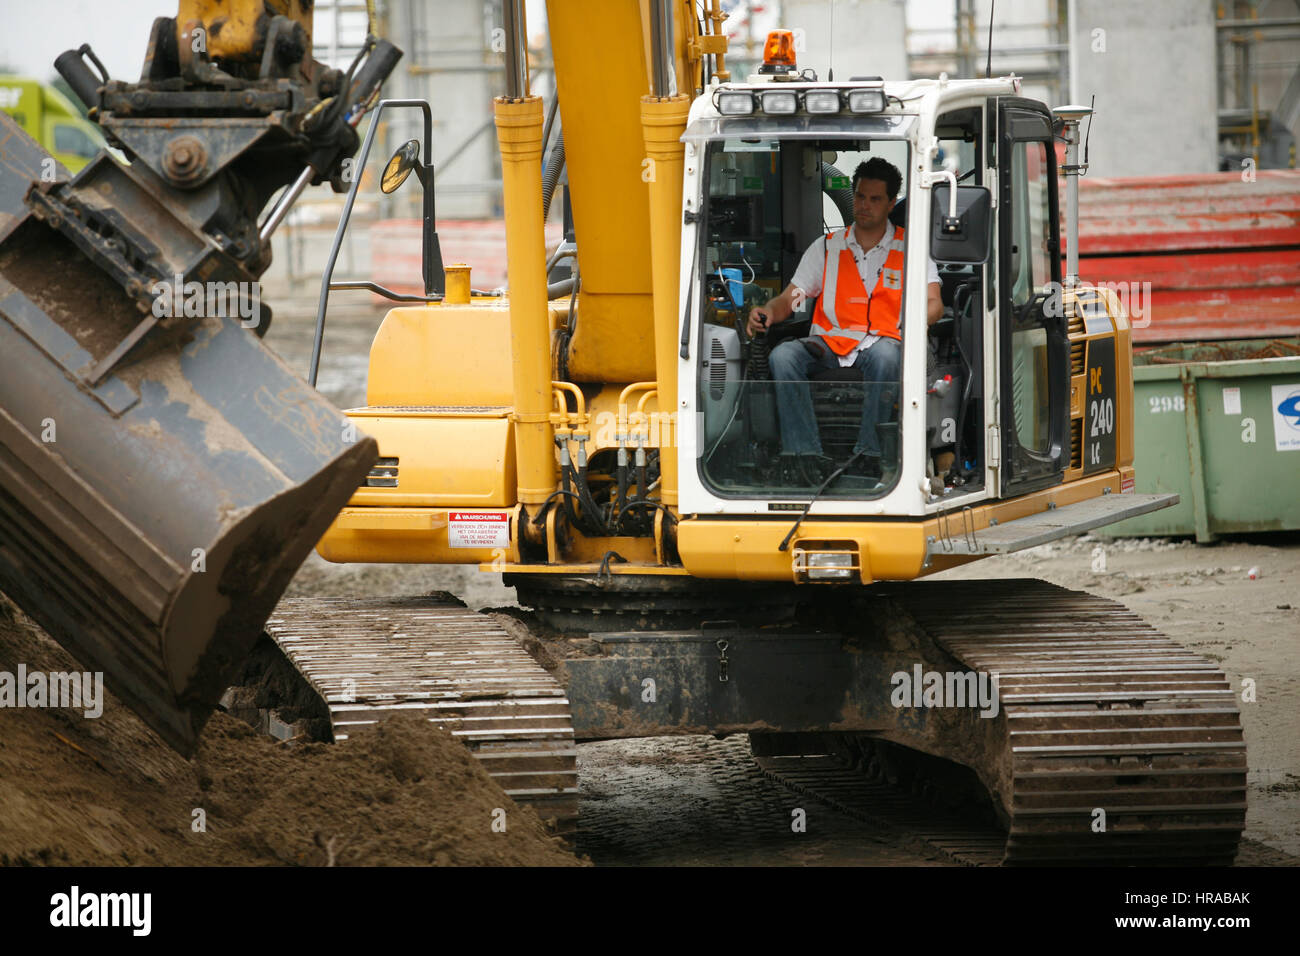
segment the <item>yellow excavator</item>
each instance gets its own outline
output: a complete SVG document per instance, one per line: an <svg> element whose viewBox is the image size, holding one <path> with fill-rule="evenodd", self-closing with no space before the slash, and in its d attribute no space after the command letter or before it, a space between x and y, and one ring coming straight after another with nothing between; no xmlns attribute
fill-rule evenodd
<svg viewBox="0 0 1300 956"><path fill-rule="evenodd" d="M1177 496L1134 493L1130 324L1116 297L1077 280L1078 107L1055 110L1020 95L1019 79L825 80L796 62L790 33L773 33L757 74L730 77L719 0L613 0L594 9L576 0L547 2L561 121L530 91L522 2L505 3L507 94L493 102L505 192L509 294L475 293L468 266L442 263L432 213L435 184L427 104L365 98L376 110L423 109L426 134L396 152L382 176L388 192L415 173L425 193L424 295L397 297L371 347L366 407L346 412L355 434L373 437L368 471L316 545L328 561L476 565L517 588L519 614L478 614L449 599L282 600L241 682L256 688L225 698L233 709L265 710L272 731L340 739L396 710L420 712L459 735L511 795L569 827L577 814L576 741L671 734L749 734L756 757L773 771L810 756L879 768L922 793L970 791L987 800L1000 825L1005 862L1231 862L1245 821L1245 745L1232 691L1219 666L1191 654L1113 602L1035 581L928 582L917 579L990 555L1025 549L1175 503ZM855 169L878 157L898 168L902 182L890 215L903 267L894 271L901 363L898 379L870 382L853 366L779 382L768 359L785 341L804 342L836 302L803 301L789 319L751 336L750 314L788 286L806 248L854 227ZM797 393L810 407L821 456L790 456L781 438ZM359 285L332 281L332 260L324 275L310 380L314 385L329 292ZM556 196L565 208L566 240L547 251L542 225ZM927 322L928 258L937 265L944 313ZM274 698L266 670L289 666L297 690ZM879 461L866 468L858 445L869 410ZM1058 175L1068 180L1067 242L1061 240ZM207 686L191 703L194 726L215 702ZM360 149L364 169L378 123Z"/></svg>
<svg viewBox="0 0 1300 956"><path fill-rule="evenodd" d="M897 767L913 751L960 764L989 795L1006 832L1005 860L1231 860L1244 820L1244 745L1231 691L1218 666L1189 654L1115 603L1033 581L906 583L984 556L1024 549L1172 503L1174 496L1134 494L1130 325L1116 297L1081 285L1076 275L1079 108L1053 110L1020 95L1019 79L825 80L796 63L791 34L774 32L756 75L729 77L719 4L625 0L601 5L595 32L589 4L549 0L547 13L562 122L548 123L541 98L530 94L520 4L507 4L507 95L495 101L506 205L509 296L473 295L466 266L447 266L445 289L389 311L371 346L367 403L347 415L379 444L379 461L317 547L331 562L477 563L515 587L526 614L514 621L443 606L418 637L412 614L365 603L374 629L360 627L346 601L324 623L356 638L322 641L319 601L282 605L269 630L327 703L335 737L390 706L418 706L449 721L517 794L561 814L574 812L571 750L545 758L545 742L664 734L747 732L761 761L823 753ZM806 247L853 225L853 170L879 156L903 173L891 224L902 227L901 380L876 423L880 469L854 468L864 406L863 372L834 368L803 383L773 381L769 357L783 340L808 338L817 303L750 337L749 312L786 289ZM789 386L807 388L823 457L811 463L783 454L781 416L790 414ZM562 175L567 238L547 253L542 225ZM500 651L511 631L537 658L502 664L517 687L493 691ZM938 267L945 316L927 327L927 256ZM396 641L424 671L363 665ZM393 189L418 162L413 142L390 161L384 189ZM1057 176L1065 174L1070 200L1064 277ZM527 676L554 678L548 698ZM992 679L1000 707L976 691Z"/></svg>

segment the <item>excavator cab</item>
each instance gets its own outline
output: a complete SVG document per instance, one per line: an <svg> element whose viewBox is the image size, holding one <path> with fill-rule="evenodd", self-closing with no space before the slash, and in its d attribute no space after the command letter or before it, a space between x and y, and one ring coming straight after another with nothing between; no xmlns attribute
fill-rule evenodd
<svg viewBox="0 0 1300 956"><path fill-rule="evenodd" d="M734 493L746 486L796 493L813 490L826 478L825 467L847 461L860 441L863 415L870 415L882 461L878 477L850 471L825 490L829 496L879 498L897 480L899 457L898 379L868 381L860 370L845 366L813 370L808 384L776 381L768 358L783 341L809 338L816 299L807 298L789 319L750 340L745 331L748 312L785 289L809 245L853 224L852 191L854 170L876 156L890 162L904 177L887 228L907 227L909 145L895 125L874 118L859 132L875 135L788 139L751 137L711 142L706 160L708 195L705 210L701 368L703 372L700 397L705 432L700 467L709 486ZM937 262L945 311L942 319L928 330L926 370L928 474L942 482L947 492L976 490L983 482L980 436L982 428L981 304L985 262ZM808 388L823 462L821 470L781 463L780 392ZM936 134L941 146L930 164L936 169L954 169L962 182L979 176L980 109L969 109L944 115ZM868 389L885 396L875 411L863 406Z"/></svg>
<svg viewBox="0 0 1300 956"><path fill-rule="evenodd" d="M1070 345L1062 305L1054 140L1051 116L1042 105L1017 97L941 91L901 99L877 80L838 85L768 81L722 86L697 102L684 138L701 171L686 175L686 202L699 201L699 217L682 253L699 288L681 294L701 303L691 374L691 399L698 407L694 470L683 468L682 485L687 507L712 512L792 509L812 494L855 511L854 502L879 502L871 513L910 514L1048 487L1066 480L1068 467L1081 461L1070 391L1082 349ZM886 229L905 229L900 318L901 374L872 380L871 373L823 358L823 339L810 337L816 299L796 297L796 314L751 338L746 331L748 314L786 289L808 247L852 225L853 173L877 156L895 166L903 179ZM783 379L771 356L789 340L818 357L807 382ZM926 303L931 277L927 256L935 265L945 311L939 322L927 324ZM855 452L867 444L879 467L854 467ZM798 393L807 394L813 415L800 414Z"/></svg>
<svg viewBox="0 0 1300 956"><path fill-rule="evenodd" d="M709 143L706 160L707 182L702 239L702 280L711 287L702 316L700 359L704 373L700 395L705 435L699 468L707 484L723 494L743 494L746 490L773 494L811 492L829 476L828 469L849 459L867 430L874 429L882 474L847 473L826 490L829 495L878 498L898 475L898 380L871 379L851 366L812 368L808 382L785 380L771 366L771 354L781 343L792 340L811 355L829 357L822 340L810 338L816 298L803 299L791 318L752 338L745 332L750 309L775 297L791 282L806 248L853 223L851 172L872 157L881 156L901 170L908 169L907 142L899 137L790 139L768 136L723 139ZM818 447L822 454L799 456L782 444L781 415L796 416L789 406L805 388L814 415L798 424L817 439L798 447ZM726 296L717 295L718 276L727 276Z"/></svg>

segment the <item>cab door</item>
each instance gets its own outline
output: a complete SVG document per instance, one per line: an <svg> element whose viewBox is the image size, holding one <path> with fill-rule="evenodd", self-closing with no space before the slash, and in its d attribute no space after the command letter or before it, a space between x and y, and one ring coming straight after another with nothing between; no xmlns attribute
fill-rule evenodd
<svg viewBox="0 0 1300 956"><path fill-rule="evenodd" d="M1001 495L1008 497L1061 483L1069 452L1069 355L1067 327L1060 301L1061 275L1056 156L1051 116L1041 104L1018 98L1000 98L998 105L998 144L999 190L997 280L1001 467Z"/></svg>

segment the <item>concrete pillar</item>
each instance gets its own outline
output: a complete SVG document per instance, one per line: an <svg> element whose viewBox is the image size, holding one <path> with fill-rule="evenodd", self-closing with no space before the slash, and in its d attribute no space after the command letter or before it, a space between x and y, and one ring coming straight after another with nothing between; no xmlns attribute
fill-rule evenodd
<svg viewBox="0 0 1300 956"><path fill-rule="evenodd" d="M1215 29L1213 5L1202 0L1148 0L1139 4L1126 0L1074 0L1071 30L1074 70L1071 86L1078 103L1086 106L1096 93L1096 113L1090 147L1089 177L1121 177L1213 172L1217 170L1217 131L1215 75Z"/></svg>
<svg viewBox="0 0 1300 956"><path fill-rule="evenodd" d="M499 163L491 128L493 96L503 91L502 54L489 29L501 26L499 8L494 7L488 16L482 0L391 0L386 5L388 35L406 54L383 89L386 97L426 98L433 112L434 156L438 186L438 218L489 218L500 214L500 194L496 186L483 187L499 179ZM407 138L419 138L422 120L413 110L408 115L394 114L390 120L388 153ZM418 217L418 189L399 193L399 199L414 203L405 214ZM456 150L461 154L444 170L444 163Z"/></svg>

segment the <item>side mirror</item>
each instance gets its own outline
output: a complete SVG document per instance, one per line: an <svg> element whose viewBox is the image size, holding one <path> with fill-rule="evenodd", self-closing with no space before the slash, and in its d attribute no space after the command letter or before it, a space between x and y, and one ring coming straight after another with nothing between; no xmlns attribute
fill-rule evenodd
<svg viewBox="0 0 1300 956"><path fill-rule="evenodd" d="M990 252L991 220L991 192L984 186L957 186L956 217L950 217L949 184L935 184L932 190L930 256L937 262L980 264L987 262Z"/></svg>
<svg viewBox="0 0 1300 956"><path fill-rule="evenodd" d="M420 171L419 153L421 144L416 140L412 139L401 146L391 157L384 170L381 180L381 189L384 194L392 194L403 184L412 171Z"/></svg>

